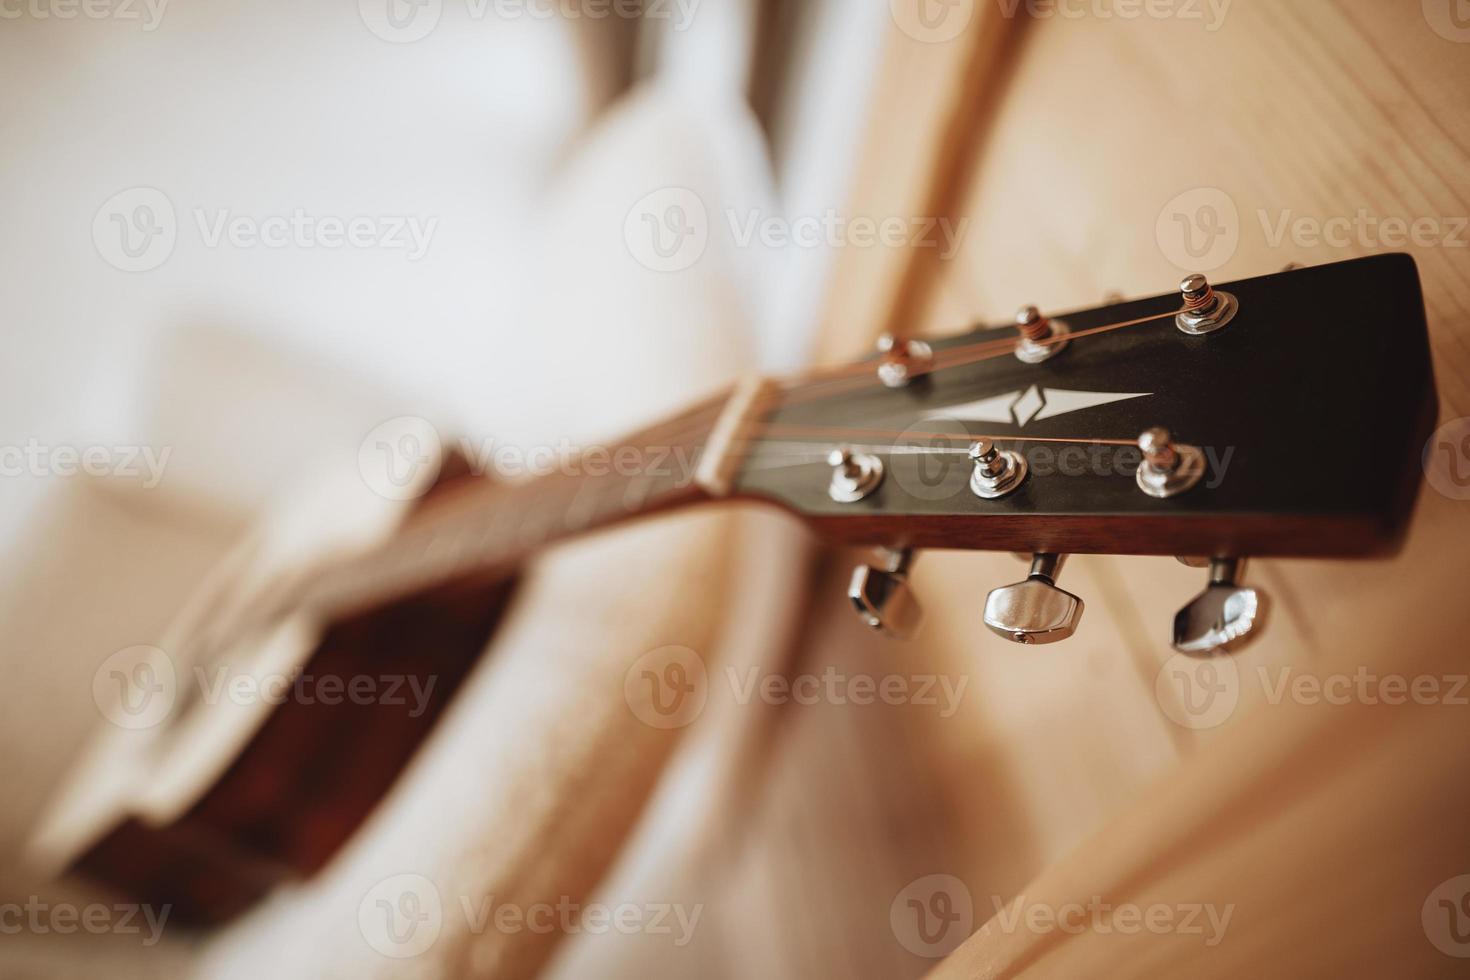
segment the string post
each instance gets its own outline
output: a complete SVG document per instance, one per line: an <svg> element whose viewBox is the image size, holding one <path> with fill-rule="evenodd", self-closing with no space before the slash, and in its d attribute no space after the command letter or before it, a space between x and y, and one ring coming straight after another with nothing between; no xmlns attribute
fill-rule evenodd
<svg viewBox="0 0 1470 980"><path fill-rule="evenodd" d="M1015 352L1017 358L1026 364L1038 364L1053 357L1066 347L1068 342L1064 337L1070 332L1065 323L1047 318L1034 304L1021 307L1016 316L1015 323L1020 336Z"/></svg>
<svg viewBox="0 0 1470 980"><path fill-rule="evenodd" d="M885 333L879 338L878 348L881 358L877 372L880 381L888 388L902 388L933 370L934 356L932 348L923 341L896 338L892 333Z"/></svg>
<svg viewBox="0 0 1470 980"><path fill-rule="evenodd" d="M1143 432L1136 443L1144 456L1136 472L1136 481L1140 490L1152 497L1162 499L1171 497L1189 490L1199 483L1205 473L1205 455L1199 448L1176 443L1168 429L1154 427Z"/></svg>
<svg viewBox="0 0 1470 980"><path fill-rule="evenodd" d="M839 503L855 503L867 497L882 483L885 469L880 458L866 453L854 453L850 447L840 446L831 451L828 458L832 471L828 492L830 499Z"/></svg>
<svg viewBox="0 0 1470 980"><path fill-rule="evenodd" d="M999 451L992 440L983 438L972 443L968 455L975 467L970 482L970 488L975 495L983 499L996 499L1012 493L1027 479L1028 465L1024 457L1013 451Z"/></svg>
<svg viewBox="0 0 1470 980"><path fill-rule="evenodd" d="M1184 333L1197 336L1214 332L1229 323L1234 317L1239 307L1238 301L1234 295L1214 289L1205 276L1198 274L1193 274L1183 279L1180 284L1183 306L1176 318L1176 326Z"/></svg>

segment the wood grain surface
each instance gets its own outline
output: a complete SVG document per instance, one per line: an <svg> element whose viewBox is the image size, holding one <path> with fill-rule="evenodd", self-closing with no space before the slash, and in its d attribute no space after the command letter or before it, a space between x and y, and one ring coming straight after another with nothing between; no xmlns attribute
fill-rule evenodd
<svg viewBox="0 0 1470 980"><path fill-rule="evenodd" d="M1272 596L1265 637L1209 674L1171 658L1167 628L1175 610L1203 587L1203 574L1164 558L1077 558L1060 583L1088 600L1081 631L1066 644L1028 651L986 634L979 621L986 591L1025 574L1010 555L923 554L913 576L929 622L913 644L887 646L863 633L840 606L849 562L832 560L814 592L815 613L788 670L933 676L967 684L955 710L822 705L769 712L712 848L682 869L720 907L705 966L741 948L772 976L998 976L1236 976L1457 975L1470 948L1449 932L1470 866L1465 820L1470 710L1455 692L1470 667L1465 648L1470 503L1440 491L1447 473L1433 468L1400 556L1373 562L1252 562L1248 578ZM947 43L925 44L895 26L853 213L970 218L962 250L948 262L932 251L850 250L840 258L823 353L831 363L862 354L880 330L898 325L932 337L1007 318L1024 302L1059 310L1166 291L1188 270L1226 279L1400 249L1415 256L1424 282L1443 423L1470 414L1470 234L1470 46L1436 30L1430 2L1236 0L1230 5L1162 4L1167 16L1109 17L1113 4L1038 7L974 4L969 28ZM1382 238L1384 218L1421 229L1420 242Z"/></svg>
<svg viewBox="0 0 1470 980"><path fill-rule="evenodd" d="M1171 612L1202 584L1197 575L1161 559L1094 559L1078 562L1068 586L1091 600L1083 632L1036 664L968 630L984 590L1008 576L1002 561L930 556L916 573L934 618L926 652L956 666L975 658L1006 676L980 685L961 725L944 728L960 824L983 836L999 804L1022 814L1027 858L993 859L984 843L957 874L972 893L975 925L993 920L946 963L943 976L1078 975L1451 975L1461 964L1435 947L1420 916L1433 888L1470 870L1463 819L1468 710L1455 704L1377 705L1356 694L1341 706L1310 695L1270 703L1281 679L1401 675L1442 680L1443 699L1466 669L1464 588L1470 505L1426 486L1408 544L1397 560L1376 563L1258 562L1250 575L1274 597L1269 634L1234 662L1233 709L1219 721L1174 702L1165 632ZM1042 18L1029 25L1016 73L964 197L973 232L916 313L926 332L944 332L974 317L1001 318L1023 301L1058 307L1160 290L1196 261L1222 259L1209 274L1224 279L1404 247L1416 257L1424 281L1443 422L1470 412L1470 258L1463 221L1470 209L1470 47L1437 34L1419 2L1233 3L1216 31L1184 18ZM1005 927L994 906L1017 898L1052 909L1094 897L1142 906L1235 905L1234 918L1215 947L1192 933L1106 930L1093 918L1081 933ZM1180 213L1205 245L1199 207L1226 200L1236 213L1218 212L1234 250L1197 259L1184 249ZM961 775L977 754L999 758L1020 788ZM1383 240L1387 218L1429 230L1427 242ZM1338 240L1312 241L1311 228L1338 229Z"/></svg>

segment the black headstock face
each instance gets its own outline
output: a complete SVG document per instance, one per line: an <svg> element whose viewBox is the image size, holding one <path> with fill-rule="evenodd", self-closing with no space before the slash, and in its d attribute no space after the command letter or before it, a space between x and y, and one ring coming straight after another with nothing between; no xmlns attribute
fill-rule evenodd
<svg viewBox="0 0 1470 980"><path fill-rule="evenodd" d="M1178 293L1055 315L1074 335L1067 347L1040 364L1025 364L1014 355L1015 326L1005 326L932 342L935 370L902 388L878 383L875 360L864 373L789 385L756 424L735 492L779 502L836 540L896 545L1062 553L1352 555L1390 550L1407 520L1421 474L1418 458L1437 411L1422 298L1414 261L1397 253L1215 285L1240 305L1230 323L1209 335L1186 335L1174 323L1183 301ZM1140 434L1153 427L1167 427L1176 443L1199 448L1206 471L1192 488L1161 500L1139 489ZM1027 460L1029 474L1016 489L997 499L983 499L971 491L970 441L983 437ZM843 444L882 461L882 482L860 499L843 503L829 495L829 451Z"/></svg>

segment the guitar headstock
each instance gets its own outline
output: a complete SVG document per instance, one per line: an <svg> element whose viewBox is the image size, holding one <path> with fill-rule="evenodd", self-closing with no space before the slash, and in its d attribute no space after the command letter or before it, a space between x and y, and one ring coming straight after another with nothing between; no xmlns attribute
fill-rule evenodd
<svg viewBox="0 0 1470 980"><path fill-rule="evenodd" d="M1053 554L1097 553L1232 557L1247 555L1352 556L1390 552L1402 536L1420 481L1419 455L1437 410L1421 290L1412 258L1395 253L1269 275L1180 292L1075 311L921 344L892 344L873 361L781 387L754 420L734 492L789 507L830 540L895 548L953 548Z"/></svg>

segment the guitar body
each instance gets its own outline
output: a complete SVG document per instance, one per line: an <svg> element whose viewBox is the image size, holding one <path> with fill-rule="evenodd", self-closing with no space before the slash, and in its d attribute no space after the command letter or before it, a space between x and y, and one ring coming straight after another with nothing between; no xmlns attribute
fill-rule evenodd
<svg viewBox="0 0 1470 980"><path fill-rule="evenodd" d="M515 591L516 579L497 573L458 579L308 631L286 659L294 664L292 696L283 696L198 798L169 819L151 820L131 812L102 818L112 823L73 862L70 869L137 902L170 907L180 925L202 927L220 924L243 912L279 884L318 872L362 824L407 766L482 653ZM462 481L475 480L461 460L451 459L417 507L429 507Z"/></svg>

